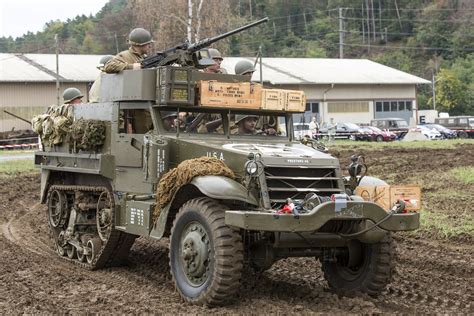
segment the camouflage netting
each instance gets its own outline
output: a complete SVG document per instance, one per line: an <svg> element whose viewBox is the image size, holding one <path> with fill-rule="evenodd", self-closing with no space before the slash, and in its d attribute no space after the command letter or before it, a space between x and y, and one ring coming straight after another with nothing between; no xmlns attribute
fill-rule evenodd
<svg viewBox="0 0 474 316"><path fill-rule="evenodd" d="M75 152L78 152L79 150L90 151L95 151L103 145L105 138L106 126L104 122L99 120L91 120L79 119L72 124L69 131L69 142L73 147Z"/></svg>
<svg viewBox="0 0 474 316"><path fill-rule="evenodd" d="M169 203L178 189L184 185L192 181L193 178L197 176L210 175L218 175L228 177L234 179L235 177L233 171L226 166L224 162L216 158L210 157L202 157L200 158L190 159L181 163L175 168L167 172L159 181L157 192L157 204L154 211L153 217L153 221L157 219L160 213L160 210Z"/></svg>

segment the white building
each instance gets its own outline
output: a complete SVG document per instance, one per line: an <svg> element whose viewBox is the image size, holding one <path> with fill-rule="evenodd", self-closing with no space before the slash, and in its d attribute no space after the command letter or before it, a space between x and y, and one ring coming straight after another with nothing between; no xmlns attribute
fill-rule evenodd
<svg viewBox="0 0 474 316"><path fill-rule="evenodd" d="M429 84L429 81L368 60L352 59L279 58L264 58L262 64L264 85L273 87L300 90L305 91L307 98L307 112L303 115L297 115L295 122L302 120L309 122L312 116L317 116L320 122L334 118L335 122L341 121L368 124L372 118L389 117L401 117L408 121L410 117L416 117L416 84ZM52 54L0 54L0 132L15 129L29 129L28 124L10 116L2 110L6 110L30 120L36 114L43 113L48 106L57 102L56 76L56 56ZM99 74L97 65L102 55L59 55L59 72L60 92L69 87L78 87L85 95L84 101L88 99L87 90ZM242 58L230 57L224 59L222 66L230 73L234 73L234 65ZM259 81L260 76L259 65L253 77L253 81Z"/></svg>

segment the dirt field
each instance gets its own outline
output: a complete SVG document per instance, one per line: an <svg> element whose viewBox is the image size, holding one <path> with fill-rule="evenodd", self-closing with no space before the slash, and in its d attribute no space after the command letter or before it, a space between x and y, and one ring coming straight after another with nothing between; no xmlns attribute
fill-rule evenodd
<svg viewBox="0 0 474 316"><path fill-rule="evenodd" d="M259 276L245 276L237 302L227 307L211 309L185 305L175 290L169 273L166 241L156 242L141 238L136 241L130 254L130 266L106 269L92 272L59 259L52 249L47 230L45 207L38 203L40 182L37 175L23 176L0 180L0 223L2 230L0 237L0 314L41 313L55 312L66 313L141 313L145 312L200 313L311 313L474 313L474 259L474 247L472 234L459 232L458 228L472 222L474 199L474 185L469 186L446 171L453 168L474 165L474 145L460 145L453 149L395 149L363 151L348 149L331 151L341 158L341 165L346 166L352 153L364 153L372 175L387 179L389 183L417 183L423 186L423 207L430 216L425 216L426 226L417 232L396 234L399 255L396 278L381 296L373 298L364 295L340 296L330 291L320 271L320 264L314 259L290 259L277 262L272 269ZM432 223L426 218L442 218L441 223Z"/></svg>

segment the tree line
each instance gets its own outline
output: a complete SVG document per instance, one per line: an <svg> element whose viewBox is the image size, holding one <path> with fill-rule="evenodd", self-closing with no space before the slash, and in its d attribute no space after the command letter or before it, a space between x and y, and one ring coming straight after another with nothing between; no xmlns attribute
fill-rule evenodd
<svg viewBox="0 0 474 316"><path fill-rule="evenodd" d="M366 58L436 82L436 109L453 115L474 114L474 20L474 6L470 0L147 0L110 0L95 16L82 15L66 21L49 21L41 32L34 33L30 32L15 39L8 37L0 38L0 53L55 53L54 35L58 34L60 52L67 54L114 54L127 48L127 35L135 26L149 29L154 35L156 51L187 41L193 42L221 33L266 16L271 19L268 23L218 43L216 47L229 56L255 56L260 49L266 57L303 57L338 58L341 53L340 37L342 33L342 49L344 58ZM421 85L418 95L418 103L421 109L433 108L432 87L428 85Z"/></svg>

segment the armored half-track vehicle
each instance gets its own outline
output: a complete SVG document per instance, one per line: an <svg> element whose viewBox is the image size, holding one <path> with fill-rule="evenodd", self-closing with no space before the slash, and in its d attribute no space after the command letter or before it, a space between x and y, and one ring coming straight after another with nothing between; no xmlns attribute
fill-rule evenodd
<svg viewBox="0 0 474 316"><path fill-rule="evenodd" d="M304 139L305 144L295 141L293 131L292 110L287 108L262 109L259 99L239 99L239 92L235 104L212 98L207 104L203 100L211 82L215 88L219 83L244 87L253 86L245 76L205 73L186 63L175 66L165 62L149 69L125 71L119 74L104 74L102 78L101 103L73 105L73 121L101 122L105 128L102 142L93 146L78 146L77 138L50 145L35 153L35 164L41 168L41 202L47 204L47 216L53 242L59 256L91 270L118 264L127 258L131 247L138 235L156 239L169 238L169 262L172 276L181 297L191 304L221 305L232 299L247 268L263 272L280 259L290 257L313 257L321 261L325 276L331 288L347 291L361 291L376 296L390 281L394 264L394 247L390 232L412 230L419 226L419 214L403 212L403 204L388 211L353 194L357 185L384 184L381 180L364 176L364 164L356 156L349 169L351 177L345 178L338 161L312 140ZM205 63L203 55L192 51L193 57L186 59ZM188 54L184 48L172 53ZM229 98L229 93L223 93L222 98Z"/></svg>

